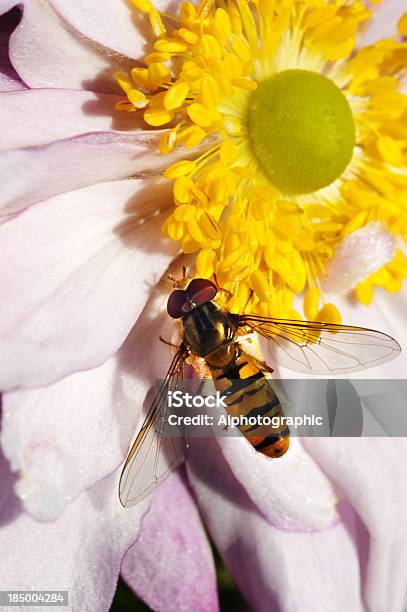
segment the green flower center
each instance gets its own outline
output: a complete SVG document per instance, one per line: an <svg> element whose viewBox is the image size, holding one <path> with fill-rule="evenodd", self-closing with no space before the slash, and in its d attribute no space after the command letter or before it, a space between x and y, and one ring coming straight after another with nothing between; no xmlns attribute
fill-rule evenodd
<svg viewBox="0 0 407 612"><path fill-rule="evenodd" d="M348 101L340 89L328 78L312 71L294 69L281 72L262 82L250 98L248 114L248 126L252 147L259 163L274 185L284 193L293 194L306 194L327 186L340 176L351 160L355 141L355 131L352 113Z"/></svg>

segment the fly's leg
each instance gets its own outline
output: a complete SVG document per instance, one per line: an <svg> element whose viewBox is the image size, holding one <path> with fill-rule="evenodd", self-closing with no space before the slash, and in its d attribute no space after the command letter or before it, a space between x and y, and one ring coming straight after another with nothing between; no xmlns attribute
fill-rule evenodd
<svg viewBox="0 0 407 612"><path fill-rule="evenodd" d="M258 368L262 371L272 374L275 370L270 366L263 360L260 360L250 353L246 353L250 359L251 362ZM248 339L246 341L248 342L252 339Z"/></svg>
<svg viewBox="0 0 407 612"><path fill-rule="evenodd" d="M182 343L178 345L171 342L165 339L160 335L159 338L160 341L167 345L180 351L183 360L185 361L188 357L190 353L186 345L185 345L183 341Z"/></svg>
<svg viewBox="0 0 407 612"><path fill-rule="evenodd" d="M270 373L270 374L274 372L274 369L269 366L263 359L263 361L256 358L251 355L250 354L250 358L253 363L261 370Z"/></svg>
<svg viewBox="0 0 407 612"><path fill-rule="evenodd" d="M179 345L177 345L166 340L160 335L159 338L160 341L167 345L177 349L179 348Z"/></svg>

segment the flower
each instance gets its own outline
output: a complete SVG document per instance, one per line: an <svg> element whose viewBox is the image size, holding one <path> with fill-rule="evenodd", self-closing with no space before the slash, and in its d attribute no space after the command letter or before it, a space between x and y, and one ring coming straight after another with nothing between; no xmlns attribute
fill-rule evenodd
<svg viewBox="0 0 407 612"><path fill-rule="evenodd" d="M336 248L350 234L374 221L384 222L393 234L406 238L405 200L407 185L404 173L407 140L399 125L407 111L407 97L399 91L399 82L405 70L405 42L393 39L381 40L355 51L356 33L372 15L363 2L290 1L278 2L235 0L222 5L212 0L202 0L197 8L190 2L181 3L179 18L166 22L151 0L132 0L149 17L156 40L144 59L144 67L136 66L128 73L120 71L115 75L126 96L115 108L142 116L148 126L171 126L161 137L160 148L164 154L181 147L189 157L171 164L163 175L172 180L175 206L164 226L164 235L179 243L184 253L197 253L196 275L209 278L216 274L229 309L283 318L302 318L293 305L293 295L304 292L304 311L307 319L340 322L338 310L328 303L320 308L321 291L320 277L324 275ZM371 303L375 284L393 292L400 289L407 270L405 254L399 249L374 262L373 275L366 269L361 283L354 284L356 297L366 304ZM405 17L398 22L401 35L405 32Z"/></svg>
<svg viewBox="0 0 407 612"><path fill-rule="evenodd" d="M403 440L311 440L303 445L295 440L290 453L276 463L257 455L243 440L199 441L191 447L186 466L172 475L148 502L127 511L119 507L117 480L130 438L141 416L143 401L153 380L162 376L171 352L157 340L161 332L168 339L173 331L164 311L168 293L160 279L168 270L176 274L183 263L175 246L160 238L160 229L171 208L170 184L157 175L166 164L183 160L178 150L164 158L157 151L157 131L134 130L134 114L111 111L120 99L111 75L129 69L144 50L144 35L136 33L127 3L110 2L20 2L23 9L20 25L16 9L7 15L5 38L10 35L9 60L2 56L3 152L0 159L4 222L0 227L0 275L3 298L0 309L0 387L3 391L1 444L5 457L1 460L0 538L3 546L2 583L18 589L69 589L72 610L108 610L120 569L128 582L153 609L218 610L213 563L202 519L253 609L312 610L342 609L401 610L405 589L405 445ZM391 311L380 291L373 310L351 305L344 297L336 300L350 322L388 329L405 345L404 294L395 295ZM380 369L380 376L404 376L404 357ZM2 0L1 11L9 10L16 2ZM136 23L143 33L143 20Z"/></svg>

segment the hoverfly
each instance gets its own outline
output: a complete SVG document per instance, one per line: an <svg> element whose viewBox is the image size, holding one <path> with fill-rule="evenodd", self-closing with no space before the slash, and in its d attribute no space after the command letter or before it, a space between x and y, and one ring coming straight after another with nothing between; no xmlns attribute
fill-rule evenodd
<svg viewBox="0 0 407 612"><path fill-rule="evenodd" d="M142 426L128 455L120 478L119 495L123 506L133 506L149 495L184 460L185 444L183 438L162 437L157 421L166 422L168 393L179 389L183 378L184 361L190 355L202 358L209 369L216 389L223 393L228 392L227 411L233 416L283 416L281 405L263 372L273 372L270 367L245 352L238 340L240 336L256 332L265 338L279 364L294 370L311 374L344 374L356 372L385 362L398 355L401 349L397 341L385 333L358 327L316 322L280 319L244 314L234 314L220 307L214 302L218 289L209 279L195 278L185 289L174 289L168 298L167 311L172 319L182 319L183 339L174 356L165 379L161 385L149 409ZM242 426L238 428L256 450L269 457L280 457L287 451L289 444L289 429L284 425L275 428L262 426Z"/></svg>

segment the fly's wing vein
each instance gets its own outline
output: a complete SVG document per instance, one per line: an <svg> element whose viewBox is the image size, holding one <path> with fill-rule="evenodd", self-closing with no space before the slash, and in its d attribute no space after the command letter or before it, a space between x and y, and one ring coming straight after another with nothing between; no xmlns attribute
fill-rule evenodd
<svg viewBox="0 0 407 612"><path fill-rule="evenodd" d="M156 395L148 411L142 426L128 455L121 475L119 487L119 497L123 506L129 507L137 504L150 494L184 459L185 447L183 438L173 438L169 435L164 437L163 432L168 414L168 392L177 390L180 386L183 376L183 352L179 348L173 359L167 374Z"/></svg>
<svg viewBox="0 0 407 612"><path fill-rule="evenodd" d="M326 375L349 374L382 364L397 356L401 352L401 347L395 339L385 333L361 327L331 324L325 323L271 318L252 315L240 315L239 320L239 326L247 328L258 333L268 340L269 355L280 365L299 372L315 375Z"/></svg>

